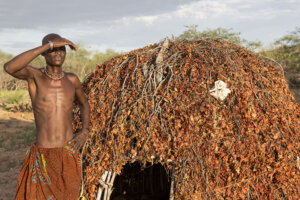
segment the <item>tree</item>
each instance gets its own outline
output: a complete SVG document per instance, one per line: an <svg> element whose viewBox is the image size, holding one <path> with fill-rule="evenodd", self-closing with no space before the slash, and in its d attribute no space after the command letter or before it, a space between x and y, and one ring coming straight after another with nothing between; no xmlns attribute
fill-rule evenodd
<svg viewBox="0 0 300 200"><path fill-rule="evenodd" d="M97 62L97 64L100 64L109 59L118 55L119 55L119 53L111 49L107 49L105 52L105 53L98 52L93 55L92 60L95 62Z"/></svg>
<svg viewBox="0 0 300 200"><path fill-rule="evenodd" d="M184 39L197 39L202 38L221 39L226 40L245 47L251 50L255 50L262 46L261 42L253 41L249 41L240 37L241 32L233 32L232 28L228 29L223 28L219 27L215 29L207 29L202 31L198 31L198 25L191 25L189 26L185 26L187 29L180 35L176 38L181 40Z"/></svg>
<svg viewBox="0 0 300 200"><path fill-rule="evenodd" d="M274 44L278 46L292 46L299 45L300 43L300 27L296 27L296 30L291 32L290 34L286 35L281 38L277 40L276 40Z"/></svg>
<svg viewBox="0 0 300 200"><path fill-rule="evenodd" d="M76 51L72 51L68 52L66 60L64 64L65 68L69 71L76 73L81 81L90 73L94 70L96 65L99 64L103 63L104 61L109 59L117 55L119 55L120 54L111 49L107 49L105 53L100 52L96 52L90 51L83 47L83 45L79 43L75 44L78 48L78 50Z"/></svg>
<svg viewBox="0 0 300 200"><path fill-rule="evenodd" d="M276 61L282 65L285 71L285 75L290 87L290 88L295 90L295 96L299 98L300 100L300 90L298 89L300 85L300 27L296 27L296 29L288 34L280 38L273 43L273 47L269 50L261 51L260 54L267 57L271 58Z"/></svg>

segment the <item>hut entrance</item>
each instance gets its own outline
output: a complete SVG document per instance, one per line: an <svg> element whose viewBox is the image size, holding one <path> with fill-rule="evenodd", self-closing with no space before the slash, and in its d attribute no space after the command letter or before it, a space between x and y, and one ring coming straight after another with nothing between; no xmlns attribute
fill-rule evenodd
<svg viewBox="0 0 300 200"><path fill-rule="evenodd" d="M139 162L135 162L126 164L122 171L121 175L117 176L114 182L114 189L110 199L115 200L168 200L170 191L170 179L165 169L161 164L156 164L152 165L148 163L144 169Z"/></svg>

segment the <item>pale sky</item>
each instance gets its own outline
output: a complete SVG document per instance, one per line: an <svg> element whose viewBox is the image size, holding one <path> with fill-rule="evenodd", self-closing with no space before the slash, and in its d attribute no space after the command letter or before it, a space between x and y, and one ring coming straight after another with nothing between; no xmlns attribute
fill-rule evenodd
<svg viewBox="0 0 300 200"><path fill-rule="evenodd" d="M185 30L185 25L198 25L199 30L214 29L218 27L227 28L233 28L233 32L241 32L243 38L253 41L258 40L267 45L300 26L300 0L106 0L53 0L49 1L37 0L0 0L0 50L8 53L17 54L40 45L43 37L49 33L57 33L75 42L80 42L90 50L104 51L108 48L123 52L143 47L149 43L155 43L168 36L177 36Z"/></svg>

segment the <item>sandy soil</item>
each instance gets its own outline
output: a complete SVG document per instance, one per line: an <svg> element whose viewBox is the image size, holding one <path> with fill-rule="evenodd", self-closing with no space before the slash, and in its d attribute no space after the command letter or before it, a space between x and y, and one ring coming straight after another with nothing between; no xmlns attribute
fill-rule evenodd
<svg viewBox="0 0 300 200"><path fill-rule="evenodd" d="M17 112L19 113L8 112L0 108L0 137L1 141L0 150L0 200L9 200L14 198L18 176L26 151L29 146L25 148L25 144L20 146L16 145L12 145L11 140L16 135L22 133L26 127L34 127L34 118L32 113L25 113Z"/></svg>

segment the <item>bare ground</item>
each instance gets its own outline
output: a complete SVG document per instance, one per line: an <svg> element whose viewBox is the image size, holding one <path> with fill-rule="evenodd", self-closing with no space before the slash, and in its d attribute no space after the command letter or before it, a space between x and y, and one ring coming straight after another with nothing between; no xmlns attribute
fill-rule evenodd
<svg viewBox="0 0 300 200"><path fill-rule="evenodd" d="M26 151L34 139L35 135L34 117L32 113L25 113L19 112L15 113L6 111L0 108L0 200L9 200L14 198L18 176Z"/></svg>

